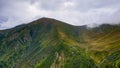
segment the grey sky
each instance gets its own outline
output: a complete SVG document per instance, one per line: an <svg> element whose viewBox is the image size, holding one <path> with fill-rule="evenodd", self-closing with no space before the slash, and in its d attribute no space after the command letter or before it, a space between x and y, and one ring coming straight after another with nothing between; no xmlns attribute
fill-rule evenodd
<svg viewBox="0 0 120 68"><path fill-rule="evenodd" d="M0 0L0 29L4 29L13 27L20 24L27 23L34 20L38 19L42 17L46 17L53 18L63 21L70 24L77 25L88 25L93 26L91 25L97 24L97 25L105 23L116 24L120 22L120 0Z"/></svg>

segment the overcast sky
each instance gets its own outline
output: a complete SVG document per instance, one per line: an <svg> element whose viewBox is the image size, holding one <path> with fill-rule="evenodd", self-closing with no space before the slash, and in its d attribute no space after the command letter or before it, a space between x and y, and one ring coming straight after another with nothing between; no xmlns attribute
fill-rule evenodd
<svg viewBox="0 0 120 68"><path fill-rule="evenodd" d="M0 0L0 29L4 29L14 27L14 26L29 22L40 18L43 17L56 18L54 19L60 20L62 21L70 24L79 26L80 25L92 25L101 24L105 23L116 24L120 22L120 0Z"/></svg>

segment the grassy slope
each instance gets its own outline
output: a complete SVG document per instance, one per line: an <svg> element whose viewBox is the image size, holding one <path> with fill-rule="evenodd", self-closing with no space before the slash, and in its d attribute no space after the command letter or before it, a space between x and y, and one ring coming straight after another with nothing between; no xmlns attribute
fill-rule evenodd
<svg viewBox="0 0 120 68"><path fill-rule="evenodd" d="M106 24L102 25L99 27L87 30L88 31L84 32L84 38L89 45L87 47L87 51L88 53L95 62L96 64L102 68L119 68L120 62L120 50L119 52L120 48L120 26L114 25L109 25ZM109 56L109 60L108 58ZM113 60L115 61L112 61Z"/></svg>
<svg viewBox="0 0 120 68"><path fill-rule="evenodd" d="M119 52L120 44L120 27L112 26L106 25L108 26L103 26L96 28L87 30L84 26L80 27L76 27L56 20L43 18L43 19L38 20L26 25L17 26L17 27L8 30L2 31L0 31L0 68L97 68L96 66L103 68L110 67L115 68L119 67L120 63L120 50Z"/></svg>

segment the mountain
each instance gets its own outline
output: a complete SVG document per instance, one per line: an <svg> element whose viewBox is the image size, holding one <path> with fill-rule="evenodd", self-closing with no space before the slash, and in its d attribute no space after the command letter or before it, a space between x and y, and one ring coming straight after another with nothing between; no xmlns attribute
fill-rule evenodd
<svg viewBox="0 0 120 68"><path fill-rule="evenodd" d="M0 68L119 68L120 66L120 25L112 25L104 24L98 27L93 28L89 28L85 26L74 26L54 19L46 18L41 18L41 19L34 21L28 24L26 24L20 25L10 29L0 31Z"/></svg>

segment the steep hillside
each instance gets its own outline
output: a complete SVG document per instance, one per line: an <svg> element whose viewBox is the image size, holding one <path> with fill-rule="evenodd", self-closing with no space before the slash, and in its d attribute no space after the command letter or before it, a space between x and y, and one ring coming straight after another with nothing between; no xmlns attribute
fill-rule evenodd
<svg viewBox="0 0 120 68"><path fill-rule="evenodd" d="M85 49L93 60L94 60L95 63L102 68L119 68L120 66L120 25L112 25L104 24L100 26L95 28L90 29L90 27L88 30L84 31L83 32L84 41L86 41L88 45L85 47Z"/></svg>
<svg viewBox="0 0 120 68"><path fill-rule="evenodd" d="M105 24L95 28L88 28L85 26L73 26L57 20L48 18L41 18L41 19L34 21L28 24L24 24L11 29L3 30L0 31L0 68L99 68L119 68L120 66L120 26L118 25L107 25Z"/></svg>

